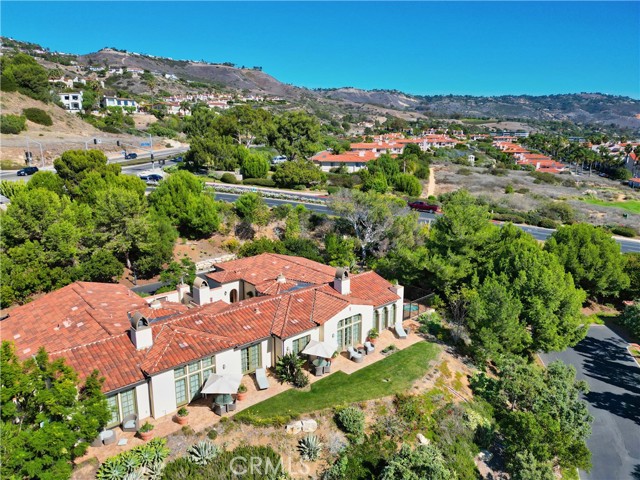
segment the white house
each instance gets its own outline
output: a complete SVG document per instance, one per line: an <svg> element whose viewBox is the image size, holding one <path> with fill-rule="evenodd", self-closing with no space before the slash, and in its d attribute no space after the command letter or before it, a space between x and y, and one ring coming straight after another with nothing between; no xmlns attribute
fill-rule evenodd
<svg viewBox="0 0 640 480"><path fill-rule="evenodd" d="M103 96L100 104L102 108L116 107L129 108L134 108L137 113L138 110L138 104L135 100L131 99L121 98L109 96Z"/></svg>
<svg viewBox="0 0 640 480"><path fill-rule="evenodd" d="M346 152L341 154L334 154L333 152L324 150L318 153L309 159L320 168L323 172L329 172L333 169L340 168L344 168L348 172L352 173L361 170L366 167L368 162L376 158L381 154L371 151L366 151L362 150Z"/></svg>
<svg viewBox="0 0 640 480"><path fill-rule="evenodd" d="M76 112L82 111L83 105L82 106L83 98L83 91L74 92L58 93L60 100L67 111Z"/></svg>
<svg viewBox="0 0 640 480"><path fill-rule="evenodd" d="M286 351L300 352L311 339L330 342L341 351L352 345L361 345L372 328L391 328L402 321L403 287L392 284L373 272L350 275L348 270L328 266L302 258L273 254L264 254L219 264L214 272L196 280L192 288L182 284L176 291L143 299L122 285L77 282L16 308L1 323L0 338L14 342L18 358L29 358L43 346L53 359L62 357L85 378L96 368L106 378L103 388L114 413L108 427L117 426L128 414L137 414L140 419L166 416L200 396L200 389L212 373L250 374L258 368L270 368Z"/></svg>

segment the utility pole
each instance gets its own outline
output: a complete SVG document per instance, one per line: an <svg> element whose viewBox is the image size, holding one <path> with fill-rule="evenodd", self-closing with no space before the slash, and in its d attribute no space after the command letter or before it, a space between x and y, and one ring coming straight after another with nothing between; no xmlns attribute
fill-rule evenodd
<svg viewBox="0 0 640 480"><path fill-rule="evenodd" d="M44 167L44 160L42 143L32 140L28 139L30 138L25 137L25 138L27 142L27 152L29 152L29 157L31 157L30 147L29 142L30 142L34 143L38 145L40 149L40 152L41 166Z"/></svg>

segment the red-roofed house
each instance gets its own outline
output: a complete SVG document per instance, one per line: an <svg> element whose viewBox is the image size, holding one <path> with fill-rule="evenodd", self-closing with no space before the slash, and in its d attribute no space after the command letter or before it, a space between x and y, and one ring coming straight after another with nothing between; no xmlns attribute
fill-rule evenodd
<svg viewBox="0 0 640 480"><path fill-rule="evenodd" d="M339 154L335 154L329 151L322 151L310 158L322 171L329 172L331 169L345 166L348 172L356 172L366 167L366 164L370 161L376 159L381 154L373 151L359 150L361 151L352 151Z"/></svg>
<svg viewBox="0 0 640 480"><path fill-rule="evenodd" d="M33 355L43 346L53 358L63 357L84 378L97 368L106 379L103 389L113 412L109 427L118 425L126 415L136 413L140 419L168 415L199 396L200 389L212 373L250 374L258 368L271 368L280 356L289 351L300 352L311 339L331 343L341 352L351 345L361 345L371 329L391 328L402 321L403 286L392 284L373 272L352 275L345 269L337 269L304 258L266 253L261 255L218 264L213 272L197 278L190 293L186 284L163 296L176 302L159 300L160 295L147 299L140 298L123 285L77 282L12 310L0 324L2 340L14 341L17 355L23 359Z"/></svg>

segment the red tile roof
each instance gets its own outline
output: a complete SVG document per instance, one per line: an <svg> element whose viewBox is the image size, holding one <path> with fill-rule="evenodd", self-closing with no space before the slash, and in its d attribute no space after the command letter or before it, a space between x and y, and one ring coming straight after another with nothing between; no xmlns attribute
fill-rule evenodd
<svg viewBox="0 0 640 480"><path fill-rule="evenodd" d="M312 157L311 160L318 163L344 163L361 162L365 163L377 158L378 154L375 152L367 150L362 152L356 152L352 151L339 154L333 154L332 152L324 151L320 152Z"/></svg>
<svg viewBox="0 0 640 480"><path fill-rule="evenodd" d="M351 294L342 296L331 286L336 269L303 258L274 254L263 254L220 264L221 270L209 275L223 279L240 278L251 282L257 279L269 289L281 273L288 277L281 287L291 286L298 289L248 299L234 304L218 302L187 310L181 305L162 302L158 308L150 308L146 302L122 285L77 282L16 309L1 324L3 340L14 340L18 356L25 358L34 354L43 345L53 358L63 357L84 378L97 368L106 379L103 391L108 392L144 381L146 375L152 375L221 351L258 341L273 335L285 338L307 331L325 323L352 305L380 306L400 298L391 291L391 284L375 273L368 272L351 276ZM129 336L128 312L140 312L152 319L153 347L137 351Z"/></svg>

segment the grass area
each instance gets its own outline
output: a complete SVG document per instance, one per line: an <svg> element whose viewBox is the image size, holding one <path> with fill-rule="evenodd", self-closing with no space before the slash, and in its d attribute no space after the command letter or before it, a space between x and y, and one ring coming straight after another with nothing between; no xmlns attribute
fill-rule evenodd
<svg viewBox="0 0 640 480"><path fill-rule="evenodd" d="M22 163L13 161L14 160L0 160L0 170L18 170L24 168L26 166L23 161Z"/></svg>
<svg viewBox="0 0 640 480"><path fill-rule="evenodd" d="M589 204L607 207L613 207L623 209L631 213L640 214L640 201L635 200L621 201L606 201L593 198L581 198L582 201Z"/></svg>
<svg viewBox="0 0 640 480"><path fill-rule="evenodd" d="M440 348L432 343L420 342L349 375L339 371L313 384L310 391L289 390L253 406L235 415L234 419L255 424L282 424L303 414L336 406L374 399L406 391L414 382L428 371L429 362L435 358Z"/></svg>

